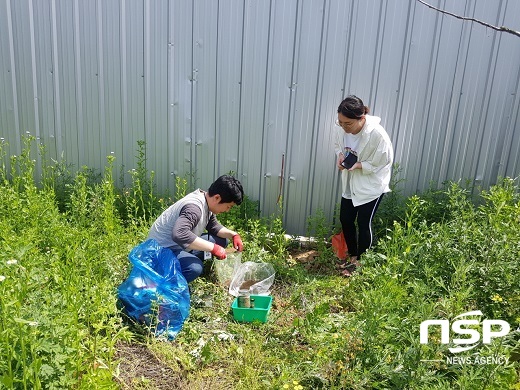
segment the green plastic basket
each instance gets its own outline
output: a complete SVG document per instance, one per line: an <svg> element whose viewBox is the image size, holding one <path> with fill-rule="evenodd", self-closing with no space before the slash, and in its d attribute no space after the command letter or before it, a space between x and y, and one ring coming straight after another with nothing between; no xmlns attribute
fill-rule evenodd
<svg viewBox="0 0 520 390"><path fill-rule="evenodd" d="M272 296L251 295L250 298L254 298L255 306L254 308L242 308L238 307L238 297L233 301L232 306L233 315L234 319L240 322L251 322L258 321L264 323L267 321L271 307L272 303Z"/></svg>

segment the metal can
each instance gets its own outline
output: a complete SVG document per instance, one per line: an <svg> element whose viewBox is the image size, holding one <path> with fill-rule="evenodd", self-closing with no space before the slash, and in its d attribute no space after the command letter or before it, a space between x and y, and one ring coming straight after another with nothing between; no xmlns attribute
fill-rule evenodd
<svg viewBox="0 0 520 390"><path fill-rule="evenodd" d="M238 293L237 302L237 306L240 308L250 308L250 294L248 289L240 289Z"/></svg>

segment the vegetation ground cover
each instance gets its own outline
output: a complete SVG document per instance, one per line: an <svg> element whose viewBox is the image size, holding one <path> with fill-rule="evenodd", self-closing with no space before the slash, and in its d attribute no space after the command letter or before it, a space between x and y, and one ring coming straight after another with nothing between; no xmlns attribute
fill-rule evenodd
<svg viewBox="0 0 520 390"><path fill-rule="evenodd" d="M338 276L334 255L329 243L333 229L320 211L309 218L309 235L314 238L311 246L302 246L294 239L287 239L281 221L282 212L267 218L259 218L258 204L248 198L240 207L220 217L221 221L240 232L247 246L242 260L272 262L277 274L272 290L273 308L267 323L237 324L229 310L232 298L216 279L209 261L203 277L193 282L191 314L173 343L152 337L145 327L130 323L118 307L116 288L129 274L128 252L145 238L151 222L168 204L189 191L186 179L178 178L175 194L171 198L154 193L153 174L146 171L145 144L138 144L138 167L129 171L130 185L117 178L117 161L110 155L105 170L98 174L85 167L74 173L64 161L47 164L36 176L34 139L27 137L20 156L6 156L7 145L0 144L0 352L0 388L13 389L115 388L134 389L505 389L519 388L520 258L520 199L518 181L506 178L488 190L468 189L455 182L407 199L399 195L398 181L394 180L394 193L386 198L378 215L377 228L380 238L375 248L364 256L362 270L349 279ZM511 326L511 333L458 356L508 359L502 364L450 364L448 345L440 343L440 333L432 334L430 344L419 343L419 324L426 319L454 319L459 313L480 309L484 318L506 320Z"/></svg>

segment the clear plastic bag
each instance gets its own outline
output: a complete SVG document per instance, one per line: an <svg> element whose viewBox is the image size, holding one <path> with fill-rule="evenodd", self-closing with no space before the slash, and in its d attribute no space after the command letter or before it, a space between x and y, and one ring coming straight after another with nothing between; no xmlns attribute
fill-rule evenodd
<svg viewBox="0 0 520 390"><path fill-rule="evenodd" d="M275 272L274 268L271 264L262 262L253 262L249 261L241 264L235 272L230 284L229 293L237 298L239 290L245 289L249 289L250 293L256 295L268 295L270 288L274 282Z"/></svg>
<svg viewBox="0 0 520 390"><path fill-rule="evenodd" d="M188 317L190 308L190 296L187 282L182 274L179 262L171 250L162 247L154 240L150 239L134 247L128 256L133 266L129 276L118 288L118 297L129 316L137 322L151 326L154 330L156 336L164 336L170 340L174 339L182 328L184 321ZM157 309L155 314L153 308Z"/></svg>
<svg viewBox="0 0 520 390"><path fill-rule="evenodd" d="M242 252L230 252L225 259L221 260L214 260L213 265L217 279L219 283L227 288L230 286L232 278L239 267L241 263Z"/></svg>

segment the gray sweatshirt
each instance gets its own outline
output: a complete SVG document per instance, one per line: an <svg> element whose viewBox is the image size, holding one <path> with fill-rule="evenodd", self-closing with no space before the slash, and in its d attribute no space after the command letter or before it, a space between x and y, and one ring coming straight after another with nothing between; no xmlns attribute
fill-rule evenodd
<svg viewBox="0 0 520 390"><path fill-rule="evenodd" d="M153 224L148 235L148 239L154 239L163 247L179 246L185 249L198 237L199 237L207 230L211 235L216 235L223 226L218 222L214 214L209 210L204 191L199 189L187 195L173 204L162 213Z"/></svg>

